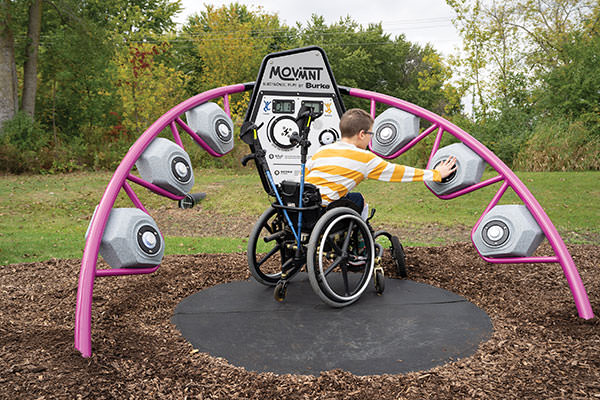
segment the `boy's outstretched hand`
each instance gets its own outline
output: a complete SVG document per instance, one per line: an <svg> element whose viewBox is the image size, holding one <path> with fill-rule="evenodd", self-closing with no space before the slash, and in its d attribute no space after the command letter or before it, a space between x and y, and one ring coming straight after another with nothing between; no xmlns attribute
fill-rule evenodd
<svg viewBox="0 0 600 400"><path fill-rule="evenodd" d="M436 166L435 170L439 171L442 179L446 178L448 176L453 173L457 169L456 162L456 157L452 156L447 159L443 161Z"/></svg>

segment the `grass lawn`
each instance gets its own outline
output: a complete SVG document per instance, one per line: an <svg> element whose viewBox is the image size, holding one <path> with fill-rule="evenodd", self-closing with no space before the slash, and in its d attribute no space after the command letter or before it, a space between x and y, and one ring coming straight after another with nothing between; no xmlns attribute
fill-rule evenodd
<svg viewBox="0 0 600 400"><path fill-rule="evenodd" d="M8 175L0 177L0 264L40 261L52 258L81 258L85 233L90 217L99 201L112 173L98 172L57 175ZM419 227L434 224L442 226L472 226L476 221L498 188L496 184L454 200L444 201L436 198L421 183L405 184L389 184L368 180L359 186L369 203L377 207L377 220L391 226ZM598 241L600 232L600 172L569 172L535 173L523 172L517 174L534 194L567 242L581 243ZM205 191L209 195L203 202L203 209L233 218L249 215L257 219L269 203L256 174L251 172L238 173L220 170L197 170L194 191ZM178 254L204 252L211 253L245 251L247 238L236 239L216 237L201 238L167 236L166 241L166 254ZM147 208L176 207L174 202L136 188L137 193ZM116 203L116 207L132 207L130 200L122 192ZM510 190L502 199L501 204L518 203L516 196ZM484 179L494 176L486 173ZM439 243L421 243L425 245L434 245Z"/></svg>

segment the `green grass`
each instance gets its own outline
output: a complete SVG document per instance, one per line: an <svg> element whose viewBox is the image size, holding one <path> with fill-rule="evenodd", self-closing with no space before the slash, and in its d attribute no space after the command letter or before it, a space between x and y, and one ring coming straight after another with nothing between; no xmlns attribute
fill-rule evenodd
<svg viewBox="0 0 600 400"><path fill-rule="evenodd" d="M9 175L0 177L0 264L40 261L55 258L80 258L83 250L85 229L112 173L100 172L57 175ZM443 226L472 226L476 221L498 188L499 183L456 199L447 201L437 199L421 184L391 184L367 180L359 186L369 203L377 208L377 222L392 226L417 228L434 223ZM600 236L600 172L567 172L535 173L523 172L517 174L538 200L567 242L595 242ZM193 191L205 191L208 195L203 204L204 209L233 217L247 215L258 218L269 203L256 173L237 173L219 170L196 171L196 184ZM166 254L234 252L246 250L247 238L208 238L166 237ZM144 205L151 209L163 206L176 207L173 202L144 190L136 189ZM116 203L116 207L131 207L130 201L122 192ZM510 190L502 199L501 204L520 202ZM440 245L437 239L430 243L417 242L407 244ZM494 175L485 173L484 179Z"/></svg>

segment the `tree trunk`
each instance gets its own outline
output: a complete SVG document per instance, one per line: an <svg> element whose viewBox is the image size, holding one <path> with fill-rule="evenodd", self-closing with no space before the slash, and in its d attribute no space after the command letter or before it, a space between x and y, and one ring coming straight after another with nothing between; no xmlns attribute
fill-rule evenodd
<svg viewBox="0 0 600 400"><path fill-rule="evenodd" d="M40 36L42 13L42 0L32 0L29 11L28 41L26 51L26 60L24 64L24 73L22 97L22 109L33 117L34 117L37 86L37 76L38 54Z"/></svg>
<svg viewBox="0 0 600 400"><path fill-rule="evenodd" d="M4 19L0 19L0 134L2 126L5 121L13 118L18 109L18 96L17 79L14 49L14 40L10 26L11 1L7 0L0 0L0 15L4 15Z"/></svg>
<svg viewBox="0 0 600 400"><path fill-rule="evenodd" d="M52 85L52 125L53 129L54 145L57 146L57 130L55 117L56 115L56 79L54 79Z"/></svg>

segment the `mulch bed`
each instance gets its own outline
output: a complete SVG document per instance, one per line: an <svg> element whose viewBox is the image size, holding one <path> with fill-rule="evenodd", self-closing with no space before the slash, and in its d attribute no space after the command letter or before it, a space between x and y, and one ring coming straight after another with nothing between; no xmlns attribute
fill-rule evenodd
<svg viewBox="0 0 600 400"><path fill-rule="evenodd" d="M459 243L444 247L406 249L411 279L447 289L464 296L487 312L494 324L494 334L474 355L433 369L404 375L356 376L341 370L324 371L318 377L250 372L204 353L196 352L170 322L174 308L181 299L199 290L224 282L249 278L245 254L173 256L166 257L159 271L153 275L96 279L92 325L93 356L84 360L73 347L74 311L80 260L53 260L41 263L0 266L0 398L92 398L186 398L321 399L532 398L600 398L600 323L598 317L587 322L578 317L565 279L559 264L492 265L480 260L471 244ZM600 314L600 272L598 265L599 245L568 246L583 279L595 312ZM385 258L386 275L393 276L390 258ZM547 246L540 251L549 253Z"/></svg>

